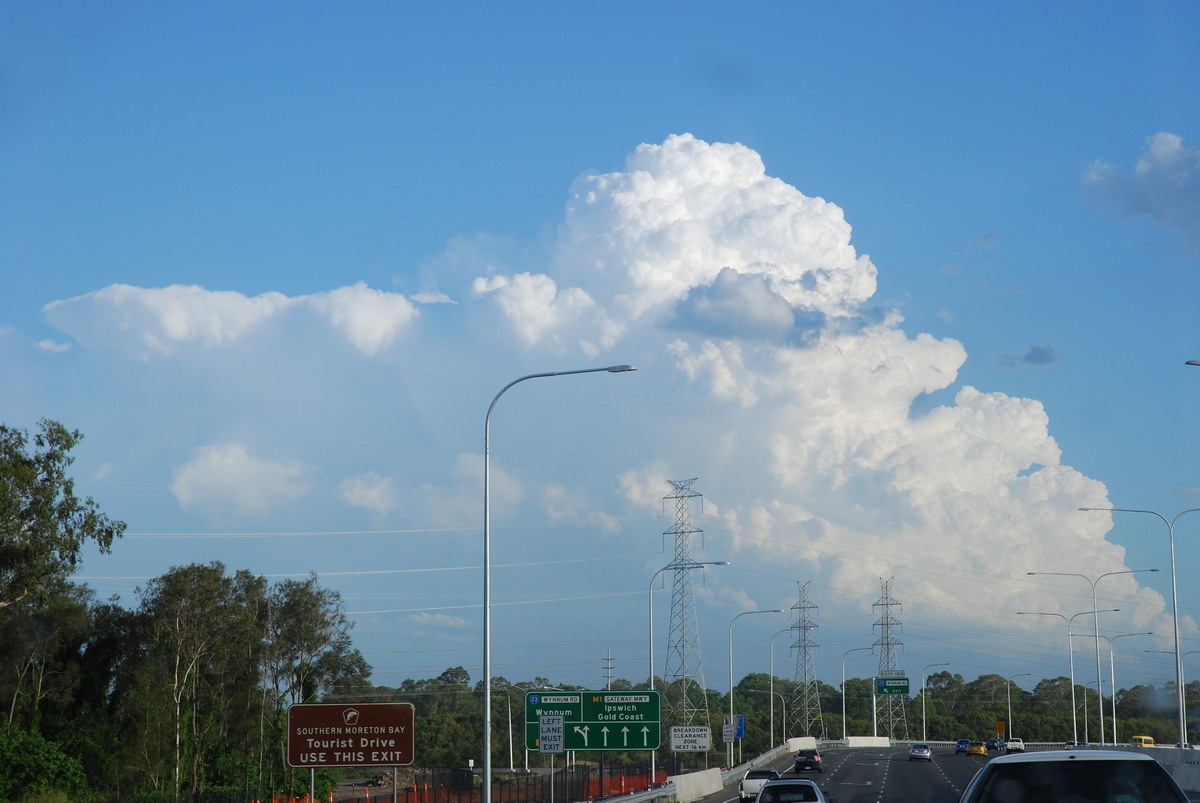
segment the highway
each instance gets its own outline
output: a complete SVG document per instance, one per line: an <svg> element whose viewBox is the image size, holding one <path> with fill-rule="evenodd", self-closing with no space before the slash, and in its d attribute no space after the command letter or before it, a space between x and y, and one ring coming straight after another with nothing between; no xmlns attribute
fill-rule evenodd
<svg viewBox="0 0 1200 803"><path fill-rule="evenodd" d="M798 775L815 780L828 799L836 803L956 803L966 785L974 775L990 758L1002 754L992 753L988 758L954 753L954 746L935 747L932 761L909 761L908 746L883 748L831 748L822 750L824 771L820 773L806 772ZM701 803L737 803L737 783L705 799ZM789 755L772 762L770 766L782 773L791 771L792 763ZM1194 793L1188 796L1195 801L1197 797Z"/></svg>
<svg viewBox="0 0 1200 803"><path fill-rule="evenodd" d="M882 748L831 748L822 750L823 773L805 772L798 775L816 781L829 799L841 803L907 803L911 801L925 803L956 803L963 789L986 759L963 754L955 755L953 746L935 747L933 762L909 761L908 747ZM722 794L710 797L704 803L737 802L737 786L726 787ZM789 755L773 762L771 766L782 773L790 773L793 764Z"/></svg>

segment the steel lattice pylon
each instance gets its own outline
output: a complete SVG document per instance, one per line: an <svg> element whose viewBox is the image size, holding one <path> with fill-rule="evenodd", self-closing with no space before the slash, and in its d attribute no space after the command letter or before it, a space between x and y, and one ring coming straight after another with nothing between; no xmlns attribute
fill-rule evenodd
<svg viewBox="0 0 1200 803"><path fill-rule="evenodd" d="M903 645L896 636L902 625L893 612L893 608L901 608L900 603L891 596L892 577L884 582L881 577L882 595L873 607L881 609L880 616L874 626L880 634L873 646L878 649L879 661L878 678L903 677L904 673L899 668L898 654ZM885 735L894 740L909 740L904 704L906 695L883 694L877 696L876 727Z"/></svg>
<svg viewBox="0 0 1200 803"><path fill-rule="evenodd" d="M663 533L675 537L675 556L669 568L673 567L671 616L664 675L667 690L664 706L664 731L668 725L710 725L703 675L695 603L691 582L691 572L700 567L691 556L691 537L702 531L692 525L690 512L691 500L702 496L690 488L697 478L680 481L669 480L674 490L664 500L675 500L675 524Z"/></svg>
<svg viewBox="0 0 1200 803"><path fill-rule="evenodd" d="M819 682L815 673L815 653L818 647L813 638L818 626L815 622L816 605L809 600L809 582L799 586L799 601L791 608L798 612L794 629L798 631L798 638L792 646L796 651L795 681L796 685L791 704L792 735L815 737L819 739L825 739L825 729L820 707Z"/></svg>

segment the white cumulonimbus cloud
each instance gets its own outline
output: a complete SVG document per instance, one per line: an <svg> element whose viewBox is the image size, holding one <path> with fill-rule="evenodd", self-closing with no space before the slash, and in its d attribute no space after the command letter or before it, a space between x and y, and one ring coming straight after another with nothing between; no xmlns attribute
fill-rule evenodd
<svg viewBox="0 0 1200 803"><path fill-rule="evenodd" d="M617 490L631 506L659 513L666 478L696 477L731 553L727 557L862 594L868 608L882 577L896 576L898 595L961 615L954 601L988 593L988 610L1059 609L1063 598L1026 580L1027 570L1070 571L1082 564L1095 574L1125 570L1123 549L1107 540L1108 520L1075 510L1108 503L1105 486L1065 464L1041 403L956 383L968 351L958 341L905 332L903 317L875 302L877 268L851 244L852 230L841 208L768 175L761 157L749 148L681 135L636 148L619 171L584 176L574 184L563 220L542 264L505 272L478 258L460 299L432 291L420 297L444 303L428 322L409 298L358 284L310 296L256 295L181 286L147 289L117 285L46 306L47 317L86 349L108 349L139 359L162 358L178 350L254 342L254 332L322 322L315 335L351 345L364 359L383 359L411 335L466 378L498 354L601 358L652 355L661 369L638 377L655 402L686 391L689 403L667 412L651 403L627 413L644 419L643 465L623 465ZM464 524L477 511L480 457L470 454L447 466L461 445L422 441L422 458L387 468L388 476L341 470L340 502L384 516L411 516L413 526ZM172 489L184 509L225 508L255 515L298 497L307 468L255 458L244 445L203 446L176 474ZM536 505L553 521L596 522L591 495L571 486L570 476L539 482L512 457L491 467L497 515ZM444 374L417 370L403 375L414 403L394 433L396 454L405 454L405 437L442 438L462 422L440 418L451 403ZM337 416L388 419L387 400L342 391L328 362L313 367L314 383L337 391L322 399L321 427ZM1131 625L1148 630L1163 608L1161 598L1125 574L1108 581ZM279 454L308 454L317 446L290 441ZM278 406L244 413L271 421ZM301 349L287 337L274 337L273 347ZM608 537L619 530L607 519L596 528ZM440 465L442 486L422 474ZM425 354L414 348L404 359L419 362ZM779 607L785 599L761 599L757 604Z"/></svg>
<svg viewBox="0 0 1200 803"><path fill-rule="evenodd" d="M1030 567L1064 571L1082 561L1096 573L1124 569L1122 549L1106 540L1107 522L1078 514L1080 504L1105 504L1105 486L1064 465L1041 403L965 386L924 414L913 414L914 404L927 395L951 391L968 353L958 341L904 333L899 314L872 306L877 268L855 250L842 210L767 175L760 156L740 144L709 144L685 134L636 149L620 172L585 177L576 183L546 276L503 277L494 273L477 282L477 290L507 293L495 301L522 342L580 343L581 351L655 348L671 356L680 377L708 391L714 404L711 420L737 422L729 432L712 432L704 466L679 466L684 474L700 473L739 549L847 587L871 588L875 579L899 573L914 599L947 601L976 592L982 577L995 584L995 603L1058 605L1055 597L1020 587ZM1142 624L1162 610L1162 600L1127 577L1112 581L1111 589L1140 595ZM573 316L544 313L570 292L588 300ZM633 471L622 476L629 500L644 500ZM930 555L914 555L905 544L942 544ZM694 432L707 432L710 422L696 419ZM996 537L1014 548L997 551Z"/></svg>

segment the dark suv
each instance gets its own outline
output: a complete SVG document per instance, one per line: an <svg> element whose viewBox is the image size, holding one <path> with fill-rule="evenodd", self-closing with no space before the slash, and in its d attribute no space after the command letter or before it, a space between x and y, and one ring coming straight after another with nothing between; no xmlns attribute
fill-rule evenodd
<svg viewBox="0 0 1200 803"><path fill-rule="evenodd" d="M822 765L822 757L819 751L815 749L806 749L798 752L795 757L794 771L799 772L807 770L814 770L818 772L823 772Z"/></svg>

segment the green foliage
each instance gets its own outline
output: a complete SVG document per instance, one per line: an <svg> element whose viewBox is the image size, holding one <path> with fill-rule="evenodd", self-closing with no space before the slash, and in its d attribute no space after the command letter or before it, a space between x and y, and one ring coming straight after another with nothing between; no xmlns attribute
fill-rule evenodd
<svg viewBox="0 0 1200 803"><path fill-rule="evenodd" d="M30 795L67 795L75 800L87 790L87 782L82 766L78 760L65 754L59 745L47 741L36 734L7 725L0 728L0 799L9 800L20 799Z"/></svg>
<svg viewBox="0 0 1200 803"><path fill-rule="evenodd" d="M70 431L57 422L43 419L31 443L27 432L0 425L0 608L36 596L55 580L63 580L76 567L83 544L93 540L102 552L108 552L114 539L124 533L125 523L108 520L90 497L80 501L74 494L74 482L66 473L73 460L69 453L83 437L78 431Z"/></svg>

